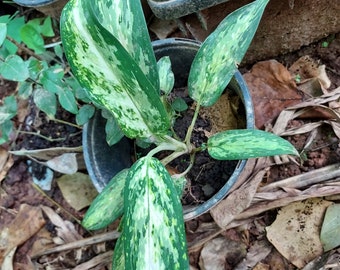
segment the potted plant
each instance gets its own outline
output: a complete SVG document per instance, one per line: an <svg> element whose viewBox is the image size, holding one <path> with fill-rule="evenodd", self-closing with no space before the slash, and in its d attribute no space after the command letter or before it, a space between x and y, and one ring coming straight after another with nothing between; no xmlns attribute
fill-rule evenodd
<svg viewBox="0 0 340 270"><path fill-rule="evenodd" d="M183 212L180 201L181 188L184 180L183 176L190 168L180 175L170 175L165 165L184 154L189 154L194 162L195 153L208 150L209 155L218 160L237 160L262 156L286 154L297 154L295 148L288 142L273 134L253 129L231 130L220 132L210 137L206 143L197 147L192 144L191 135L201 106L211 106L217 101L233 76L253 37L268 0L258 0L237 10L224 19L219 26L200 47L191 66L188 81L188 93L195 102L195 113L184 140L179 140L171 128L175 115L168 106L162 93L169 94L174 84L168 57L162 57L157 65L149 37L140 1L130 0L103 1L71 0L64 8L61 19L61 33L66 56L77 79L88 92L94 103L112 113L123 135L142 143L154 144L155 146L148 154L140 158L129 168L123 169L112 179L91 205L83 220L83 226L88 229L100 229L122 216L120 225L121 235L116 244L113 263L113 269L189 269L184 226ZM156 158L157 154L166 151L169 155L160 159ZM117 132L116 142L123 136Z"/></svg>
<svg viewBox="0 0 340 270"><path fill-rule="evenodd" d="M92 181L98 192L101 192L114 175L123 169L131 166L133 162L131 157L132 143L125 138L110 147L106 139L106 130L110 129L110 122L104 118L99 110L83 128L83 150L86 167ZM193 40L178 38L170 38L172 39L157 40L152 43L156 58L156 60L166 56L170 57L176 83L175 88L185 88L187 84L187 80L191 64L196 54L200 47L201 43ZM245 166L246 160L242 160L235 164L226 164L234 167L227 179L221 187L214 187L215 193L203 202L198 204L183 205L184 215L184 219L187 220L197 217L208 211L215 205L222 200L236 181L239 175ZM252 103L248 88L241 74L237 70L227 88L239 96L241 100L240 105L243 111L242 116L246 123L245 128L254 128L254 115Z"/></svg>

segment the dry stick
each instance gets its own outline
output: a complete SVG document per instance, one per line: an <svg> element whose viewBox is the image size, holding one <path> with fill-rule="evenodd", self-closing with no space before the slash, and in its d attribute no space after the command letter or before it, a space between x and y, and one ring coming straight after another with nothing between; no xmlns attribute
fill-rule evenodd
<svg viewBox="0 0 340 270"><path fill-rule="evenodd" d="M26 47L23 45L17 42L16 40L9 36L6 36L6 40L7 39L16 45L16 46L27 54L31 56L32 56L38 60L42 60L42 58L31 50Z"/></svg>
<svg viewBox="0 0 340 270"><path fill-rule="evenodd" d="M259 188L258 192L263 192L274 191L275 189L287 187L294 188L299 188L321 182L329 180L340 176L340 163L335 164L331 165L318 169L299 175L284 179L285 180L278 181Z"/></svg>
<svg viewBox="0 0 340 270"><path fill-rule="evenodd" d="M113 251L110 251L100 254L99 255L84 263L78 265L72 270L83 270L92 269L97 266L99 265L103 265L111 263L112 259Z"/></svg>
<svg viewBox="0 0 340 270"><path fill-rule="evenodd" d="M98 235L97 235L84 239L70 243L69 243L55 247L39 252L38 253L33 255L32 258L37 258L41 256L72 249L81 248L88 245L91 245L103 242L117 239L120 235L120 232L116 231L112 231L112 232L105 233Z"/></svg>

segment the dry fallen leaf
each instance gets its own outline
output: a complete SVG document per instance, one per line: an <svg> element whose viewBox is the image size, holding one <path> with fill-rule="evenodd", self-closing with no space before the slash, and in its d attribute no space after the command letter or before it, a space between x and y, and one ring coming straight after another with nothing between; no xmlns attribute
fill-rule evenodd
<svg viewBox="0 0 340 270"><path fill-rule="evenodd" d="M299 89L300 89L308 94L313 97L319 96L323 93L327 93L325 90L329 88L331 84L331 82L326 73L326 69L325 65L319 65L318 61L314 60L310 56L306 55L299 58L289 69L291 73L295 78L299 78L300 81L299 85Z"/></svg>
<svg viewBox="0 0 340 270"><path fill-rule="evenodd" d="M286 68L281 64L275 60L257 62L252 68L251 71L243 75L243 76L247 83L251 94L254 106L256 127L261 128L270 123L278 116L281 111L288 107L298 103L302 101L302 95L298 91L294 79Z"/></svg>
<svg viewBox="0 0 340 270"><path fill-rule="evenodd" d="M242 243L231 240L224 237L219 237L214 239L213 239L205 244L201 252L199 261L200 269L203 270L213 269L216 270L224 270L226 262L227 262L233 266L241 261L247 254L246 245Z"/></svg>
<svg viewBox="0 0 340 270"><path fill-rule="evenodd" d="M8 172L14 163L12 156L12 155L8 154L10 153L2 147L0 147L0 183L6 176Z"/></svg>
<svg viewBox="0 0 340 270"><path fill-rule="evenodd" d="M80 173L76 173L71 175L65 175L57 179L57 183L65 199L74 209L78 211L91 204L91 203L98 193L91 181L88 175Z"/></svg>
<svg viewBox="0 0 340 270"><path fill-rule="evenodd" d="M225 229L230 222L234 220L237 215L239 214L250 205L252 201L258 187L262 180L263 176L266 172L266 170L262 170L257 173L251 180L230 194L229 194L227 198L222 201L213 208L211 209L210 213L214 220L220 228Z"/></svg>
<svg viewBox="0 0 340 270"><path fill-rule="evenodd" d="M16 217L8 226L3 228L0 232L0 266L4 259L11 250L22 244L39 231L45 223L45 221L42 215L41 207L34 207L26 204L22 204Z"/></svg>
<svg viewBox="0 0 340 270"><path fill-rule="evenodd" d="M302 268L309 262L323 253L322 245L319 236L322 220L327 207L333 203L318 198L314 198L303 201L292 203L282 208L273 224L266 228L268 239L282 255L298 268Z"/></svg>

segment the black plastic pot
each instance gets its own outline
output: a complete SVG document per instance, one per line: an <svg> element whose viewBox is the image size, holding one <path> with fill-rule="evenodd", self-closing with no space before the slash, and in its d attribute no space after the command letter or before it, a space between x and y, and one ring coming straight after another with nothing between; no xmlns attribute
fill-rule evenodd
<svg viewBox="0 0 340 270"><path fill-rule="evenodd" d="M193 13L206 8L211 7L224 2L226 2L229 0L147 0L149 5L153 12L158 18L165 19L174 19Z"/></svg>
<svg viewBox="0 0 340 270"><path fill-rule="evenodd" d="M127 139L123 139L116 145L109 147L105 139L105 121L98 111L93 118L84 126L83 133L83 140L84 158L89 175L98 191L102 190L110 179L117 173L124 168L130 167L132 163L130 156L130 152L131 148L130 143ZM152 43L157 60L164 56L169 56L171 60L173 71L175 75L175 87L181 87L186 86L189 72L191 64L201 44L193 40L181 39L166 39ZM245 159L239 162L230 178L220 190L207 201L199 205L184 209L184 218L187 220L194 218L208 211L225 197L228 192L237 180L245 165ZM250 129L254 128L254 113L251 98L245 82L241 74L237 71L227 87L236 92L241 98L245 107L246 119L246 127Z"/></svg>
<svg viewBox="0 0 340 270"><path fill-rule="evenodd" d="M32 7L45 14L46 15L59 19L60 17L61 12L63 8L69 0L12 0L17 4L26 7Z"/></svg>

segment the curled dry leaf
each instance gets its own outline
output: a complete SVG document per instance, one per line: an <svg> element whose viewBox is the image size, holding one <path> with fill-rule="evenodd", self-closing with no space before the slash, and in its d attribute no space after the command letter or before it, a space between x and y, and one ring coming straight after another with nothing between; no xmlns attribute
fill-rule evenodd
<svg viewBox="0 0 340 270"><path fill-rule="evenodd" d="M250 72L243 75L250 90L254 106L255 114L255 123L258 128L262 128L267 124L272 122L279 114L283 110L288 107L299 103L302 99L302 95L298 91L294 79L286 68L281 64L275 60L265 61L259 62L253 66Z"/></svg>
<svg viewBox="0 0 340 270"><path fill-rule="evenodd" d="M331 86L331 82L326 73L326 65L320 65L319 62L311 58L311 57L307 55L299 58L289 69L291 73L295 78L298 77L300 81L299 85L299 89L307 93L311 96L314 97L322 95L322 93L327 93L326 89L327 89Z"/></svg>

